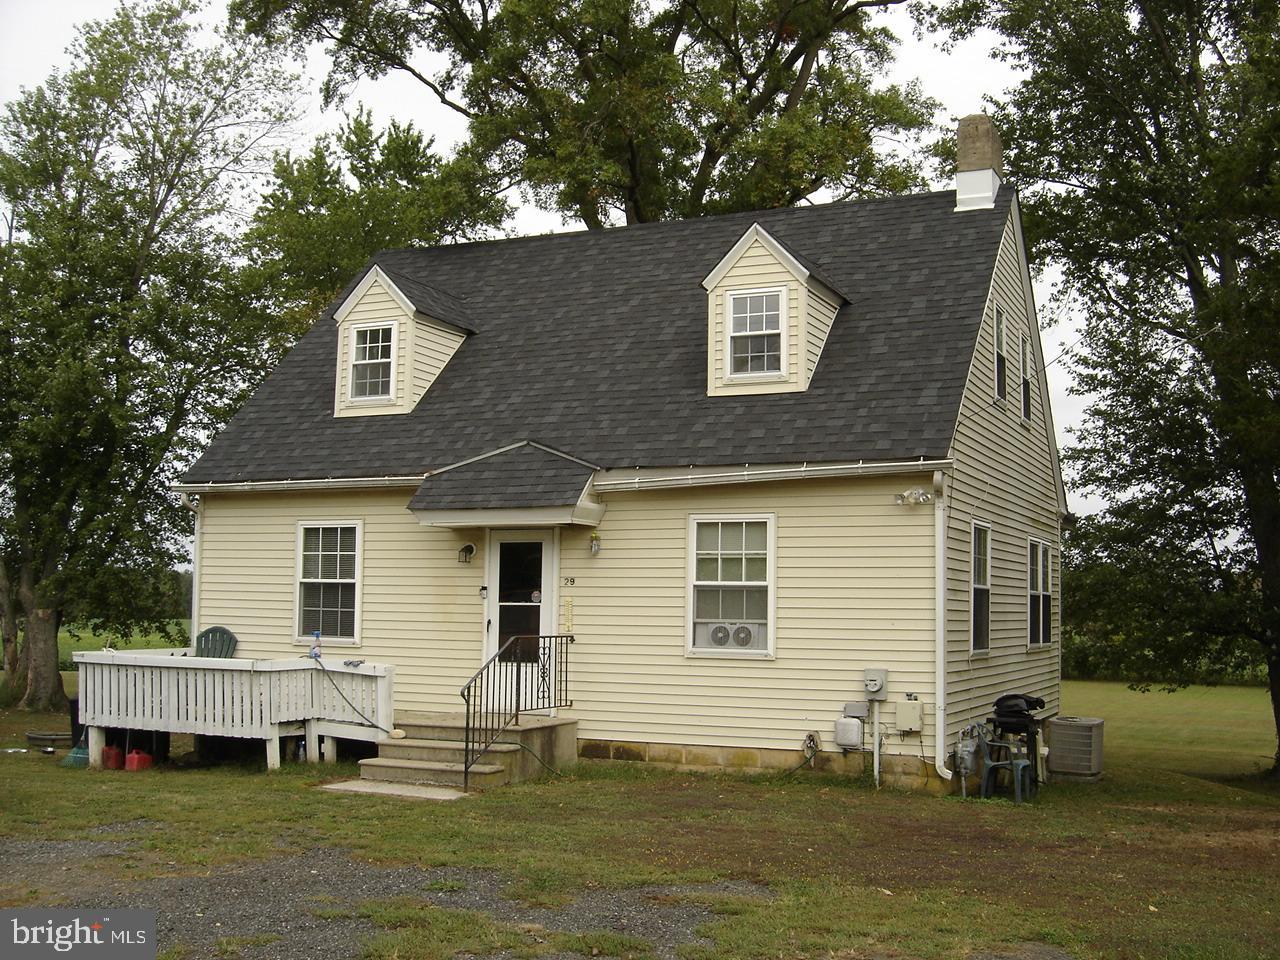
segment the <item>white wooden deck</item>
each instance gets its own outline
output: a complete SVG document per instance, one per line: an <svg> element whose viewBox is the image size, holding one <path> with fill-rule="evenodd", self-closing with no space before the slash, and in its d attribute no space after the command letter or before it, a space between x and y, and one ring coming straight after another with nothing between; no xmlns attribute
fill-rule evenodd
<svg viewBox="0 0 1280 960"><path fill-rule="evenodd" d="M257 739L265 741L269 769L280 764L279 736L302 734L306 736L308 761L321 759L320 738L324 738L324 760L336 760L336 738L378 741L393 727L394 666L383 664L344 665L341 660L324 660L322 664L308 658L272 660L221 659L190 656L186 648L137 651L84 651L73 654L79 670L79 705L81 721L89 730L89 765L100 766L106 727Z"/></svg>

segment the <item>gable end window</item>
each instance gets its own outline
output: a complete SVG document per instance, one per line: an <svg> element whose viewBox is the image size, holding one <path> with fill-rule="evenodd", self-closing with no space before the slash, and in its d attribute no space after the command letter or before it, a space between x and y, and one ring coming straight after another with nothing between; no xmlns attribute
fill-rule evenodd
<svg viewBox="0 0 1280 960"><path fill-rule="evenodd" d="M1028 613L1029 645L1035 647L1052 643L1052 606L1050 549L1048 544L1031 539L1028 550L1028 580L1029 592Z"/></svg>
<svg viewBox="0 0 1280 960"><path fill-rule="evenodd" d="M997 398L1002 400L1006 398L1007 390L1007 365L1005 335L1005 319L1003 310L998 304L995 308L994 323L995 358L995 394Z"/></svg>
<svg viewBox="0 0 1280 960"><path fill-rule="evenodd" d="M1031 357L1029 339L1024 335L1021 339L1021 400L1022 416L1024 420L1031 420Z"/></svg>
<svg viewBox="0 0 1280 960"><path fill-rule="evenodd" d="M320 524L300 523L298 533L298 581L297 638L309 641L319 629L322 641L358 642L361 525L354 520Z"/></svg>
<svg viewBox="0 0 1280 960"><path fill-rule="evenodd" d="M393 351L394 329L392 324L361 327L353 329L353 347L350 377L350 395L353 400L384 399L392 397L393 377Z"/></svg>
<svg viewBox="0 0 1280 960"><path fill-rule="evenodd" d="M730 377L779 376L783 374L783 324L786 311L786 292L784 288L732 292L728 294L728 348Z"/></svg>
<svg viewBox="0 0 1280 960"><path fill-rule="evenodd" d="M773 652L774 582L773 515L690 517L690 629L687 652L692 655L769 657Z"/></svg>
<svg viewBox="0 0 1280 960"><path fill-rule="evenodd" d="M990 577L991 555L991 528L983 523L975 522L972 527L971 612L971 651L976 652L987 651L990 647Z"/></svg>

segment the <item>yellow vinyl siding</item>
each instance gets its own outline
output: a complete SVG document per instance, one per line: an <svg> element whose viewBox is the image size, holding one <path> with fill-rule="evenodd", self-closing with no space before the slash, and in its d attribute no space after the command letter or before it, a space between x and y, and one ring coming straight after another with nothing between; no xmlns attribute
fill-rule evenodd
<svg viewBox="0 0 1280 960"><path fill-rule="evenodd" d="M807 303L806 367L805 382L806 387L812 380L832 325L839 308L834 296L828 293L821 287L815 285L808 290Z"/></svg>
<svg viewBox="0 0 1280 960"><path fill-rule="evenodd" d="M483 581L483 563L458 564L457 550L472 538L455 531L420 526L405 507L413 488L364 492L231 494L202 496L200 570L200 626L225 625L239 636L238 655L256 658L293 657L303 652L304 644L294 643L297 522L301 521L360 520L364 528L360 579L360 647L330 644L325 655L395 664L397 708L458 709L458 689L478 666L484 605L478 593Z"/></svg>
<svg viewBox="0 0 1280 960"><path fill-rule="evenodd" d="M804 388L800 375L802 359L802 298L805 287L758 239L751 243L708 296L709 314L708 360L709 364L709 395L720 396L796 391ZM775 287L786 288L787 316L785 320L786 340L783 367L784 379L774 379L763 382L729 382L728 377L727 336L727 312L730 293L740 290Z"/></svg>
<svg viewBox="0 0 1280 960"><path fill-rule="evenodd" d="M465 334L432 321L419 319L415 324L413 351L414 358L413 371L413 398L415 402L422 397L464 341Z"/></svg>
<svg viewBox="0 0 1280 960"><path fill-rule="evenodd" d="M400 414L411 411L466 338L463 333L425 317L408 313L379 279L374 281L339 324L335 413L337 417ZM394 402L350 401L348 390L352 356L353 327L373 323L393 324L395 328L393 364Z"/></svg>
<svg viewBox="0 0 1280 960"><path fill-rule="evenodd" d="M995 697L1006 692L1027 692L1045 697L1049 714L1058 711L1060 671L1060 510L1050 429L1045 415L1046 403L1042 351L1037 326L1027 307L1026 269L1011 215L1005 230L952 446L954 466L949 486L947 646L948 726L952 737L962 725L988 717ZM971 522L978 519L991 525L991 603L990 652L970 655ZM1048 543L1052 552L1052 599L1054 643L1045 648L1028 649L1028 601L1027 550L1030 536ZM998 303L1003 309L1006 329L1007 389L1005 401L995 401L994 309ZM1028 336L1034 360L1030 422L1021 419L1020 336Z"/></svg>
<svg viewBox="0 0 1280 960"><path fill-rule="evenodd" d="M559 568L550 592L562 629L572 602L571 696L581 738L644 742L798 749L807 731L817 731L825 749L834 749L834 723L844 702L861 698L863 668L888 667L890 698L881 715L886 731L894 731L894 705L909 692L932 704L933 586L932 507L897 507L893 497L909 481L903 477L792 481L605 495L607 510L598 531L602 549L592 556L589 529L569 527L560 532ZM239 635L241 656L292 657L303 651L294 638L297 522L358 519L363 523L360 647L331 645L327 656L352 656L396 665L395 701L399 709L458 710L458 689L482 662L485 609L479 594L485 571L486 533L423 527L405 508L413 489L366 491L205 495L202 500L198 627L223 624ZM766 660L687 656L689 515L742 513L776 515L776 658ZM932 734L926 722L925 738L885 736L886 752L932 756ZM467 541L480 548L470 565L457 563L457 551Z"/></svg>
<svg viewBox="0 0 1280 960"><path fill-rule="evenodd" d="M908 692L932 699L932 510L900 508L892 502L903 481L862 479L784 482L683 490L607 494L598 555L590 555L590 532L573 528L561 534L561 584L560 606L572 596L576 642L572 655L573 711L583 738L666 743L798 749L807 731L818 731L825 749L833 748L833 724L846 700L861 699L863 668L882 665L890 670L890 699L881 716L888 729L893 729L894 704ZM687 561L689 514L776 514L776 589L775 660L687 657L688 605ZM921 749L919 737L893 738L886 750L916 755Z"/></svg>

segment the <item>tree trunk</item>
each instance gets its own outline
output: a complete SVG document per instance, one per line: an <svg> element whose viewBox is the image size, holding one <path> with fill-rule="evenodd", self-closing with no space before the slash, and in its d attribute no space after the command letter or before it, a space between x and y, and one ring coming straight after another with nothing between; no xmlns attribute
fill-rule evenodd
<svg viewBox="0 0 1280 960"><path fill-rule="evenodd" d="M4 563L0 561L0 646L3 652L3 676L10 690L15 690L18 684L18 637L17 602L13 585L10 583Z"/></svg>
<svg viewBox="0 0 1280 960"><path fill-rule="evenodd" d="M25 646L28 660L26 691L19 706L25 709L39 711L61 710L65 708L67 700L58 668L58 634L61 616L59 611L51 608L37 608L27 613L25 628Z"/></svg>
<svg viewBox="0 0 1280 960"><path fill-rule="evenodd" d="M1271 779L1280 780L1280 647L1272 646L1267 650L1268 681L1270 698L1274 722L1277 732L1277 742L1273 766L1267 775Z"/></svg>

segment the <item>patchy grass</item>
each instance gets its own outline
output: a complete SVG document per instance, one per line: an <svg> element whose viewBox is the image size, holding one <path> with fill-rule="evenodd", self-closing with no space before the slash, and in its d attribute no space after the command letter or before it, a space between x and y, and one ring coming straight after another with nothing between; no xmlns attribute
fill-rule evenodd
<svg viewBox="0 0 1280 960"><path fill-rule="evenodd" d="M275 933L249 936L231 936L219 938L214 947L214 955L220 958L237 958L241 956L246 948L257 946L265 946L279 941L283 938Z"/></svg>
<svg viewBox="0 0 1280 960"><path fill-rule="evenodd" d="M1269 714L1250 688L1138 695L1117 684L1066 684L1065 710L1107 718L1107 778L1098 785L1052 785L1033 806L869 790L836 778L710 776L587 764L567 778L504 788L454 804L428 804L311 790L325 778L355 776L355 768L290 766L270 776L251 769L155 770L135 774L70 771L39 755L0 756L5 801L0 811L0 836L103 839L120 835L121 823L145 818L161 825L133 836L138 846L117 868L135 877L297 852L298 848L335 844L377 861L496 868L514 875L518 895L533 903L563 903L585 888L739 879L768 883L774 899L721 898L709 901L718 917L703 930L714 943L684 947L687 960L880 955L944 959L1023 940L1054 944L1080 957L1227 960L1273 956L1280 929L1280 792L1250 775L1268 750ZM644 958L646 945L608 933L574 947L560 934L530 932L484 916L445 911L413 900L361 907L364 915L387 931L369 944L370 957L430 958L504 950L530 957L555 949ZM65 727L65 720L0 713L0 742L31 726ZM25 897L32 884L19 875L0 880L0 898Z"/></svg>
<svg viewBox="0 0 1280 960"><path fill-rule="evenodd" d="M359 915L388 930L368 943L364 956L374 960L447 960L459 954L484 956L505 950L517 958L535 958L555 953L573 952L586 957L601 956L622 958L626 960L653 960L649 944L636 938L606 931L569 934L549 931L539 925L499 923L487 914L474 911L446 909L409 898L367 903L360 908Z"/></svg>

